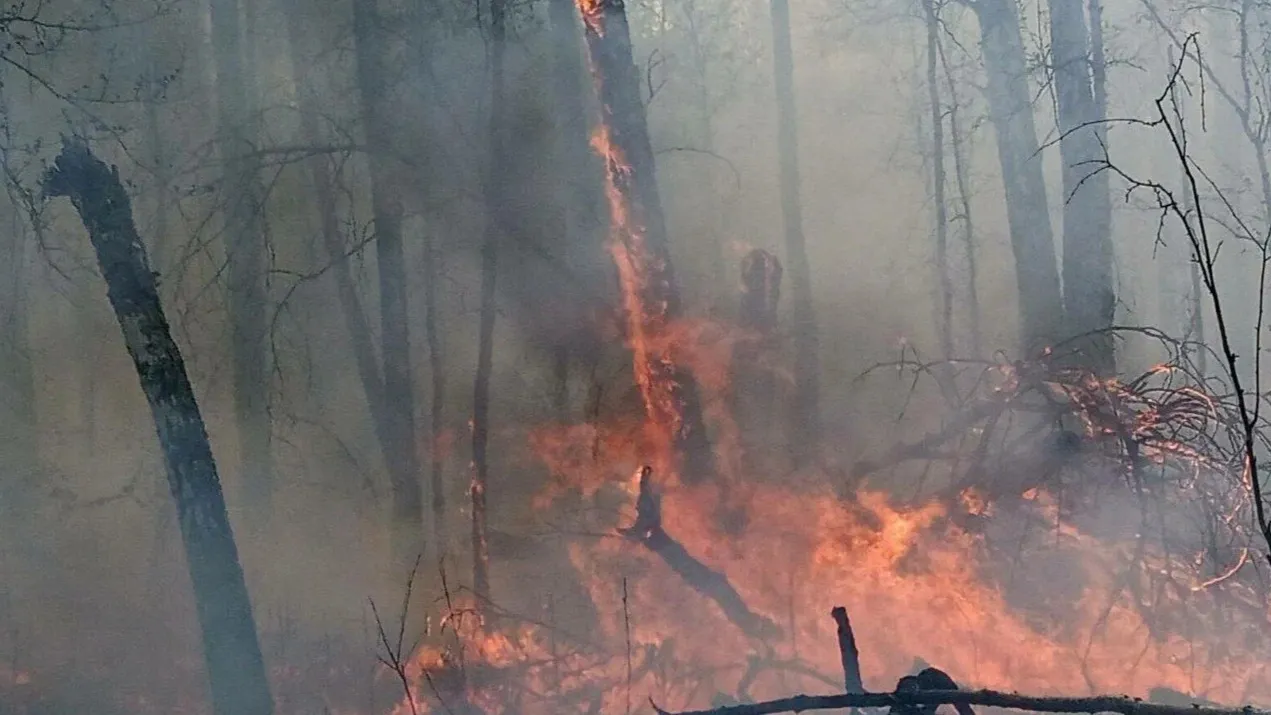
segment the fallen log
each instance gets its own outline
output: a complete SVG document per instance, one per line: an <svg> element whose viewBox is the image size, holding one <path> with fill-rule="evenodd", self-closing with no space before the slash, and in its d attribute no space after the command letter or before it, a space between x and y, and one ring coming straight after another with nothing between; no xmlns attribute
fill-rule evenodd
<svg viewBox="0 0 1271 715"><path fill-rule="evenodd" d="M1250 706L1239 708L1163 705L1125 696L1065 697L1042 697L988 690L965 691L957 690L921 690L910 692L842 694L821 696L801 695L770 701L694 711L667 711L650 701L651 705L659 715L772 715L778 713L795 713L817 710L839 710L851 708L898 708L943 705L976 705L1048 713L1080 713L1087 714L1116 713L1120 715L1271 715L1271 711L1256 709Z"/></svg>
<svg viewBox="0 0 1271 715"><path fill-rule="evenodd" d="M752 611L729 581L725 575L712 569L700 561L665 531L661 522L660 499L654 490L651 479L652 467L644 466L641 470L637 503L637 518L631 527L618 530L621 535L639 543L657 555L690 586L717 604L728 619L749 636L758 640L772 639L781 636L781 629L769 619Z"/></svg>

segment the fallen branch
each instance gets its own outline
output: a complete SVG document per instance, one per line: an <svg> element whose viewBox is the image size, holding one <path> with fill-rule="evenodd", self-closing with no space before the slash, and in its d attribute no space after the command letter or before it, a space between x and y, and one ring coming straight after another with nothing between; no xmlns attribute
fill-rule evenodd
<svg viewBox="0 0 1271 715"><path fill-rule="evenodd" d="M669 535L662 527L659 497L654 492L651 479L652 467L644 466L641 471L637 504L637 518L631 527L618 530L624 537L638 542L657 555L690 586L716 603L727 618L750 637L760 640L772 639L781 636L781 629L771 620L752 611L725 576L707 566L690 554L685 547Z"/></svg>
<svg viewBox="0 0 1271 715"><path fill-rule="evenodd" d="M664 710L651 701L651 705L659 715L768 715L791 712L795 713L814 710L838 710L850 708L910 707L943 705L975 705L1050 713L1083 713L1087 714L1114 713L1121 715L1271 715L1271 711L1259 710L1248 706L1241 708L1160 705L1124 696L1066 697L1038 697L988 690L972 691L919 691L900 693L866 693L819 696L801 695L777 700L703 710L675 712Z"/></svg>

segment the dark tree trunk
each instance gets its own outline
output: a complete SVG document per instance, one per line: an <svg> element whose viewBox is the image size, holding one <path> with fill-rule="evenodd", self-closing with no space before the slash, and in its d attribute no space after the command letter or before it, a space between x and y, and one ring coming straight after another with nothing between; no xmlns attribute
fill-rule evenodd
<svg viewBox="0 0 1271 715"><path fill-rule="evenodd" d="M473 473L470 487L474 589L481 604L488 603L490 594L486 498L489 474L488 449L490 430L490 385L492 369L499 243L506 209L507 193L505 186L506 171L501 165L506 155L504 104L504 58L506 47L506 0L491 0L490 9L492 49L491 62L490 152L485 186L487 219L481 255L481 305L480 310L478 360L474 386L472 455L473 459Z"/></svg>
<svg viewBox="0 0 1271 715"><path fill-rule="evenodd" d="M986 91L1004 182L1008 223L1015 263L1019 304L1019 329L1022 348L1027 355L1054 342L1062 332L1063 308L1053 235L1027 75L1025 54L1016 0L978 0L973 6L980 24L981 46L988 81Z"/></svg>
<svg viewBox="0 0 1271 715"><path fill-rule="evenodd" d="M1106 138L1094 86L1089 37L1083 6L1071 0L1052 0L1050 7L1050 30L1055 91L1056 89L1064 190L1063 227L1063 289L1069 336L1083 336L1076 341L1080 362L1100 375L1109 376L1115 373L1114 343L1108 329L1113 325L1115 305L1109 172L1097 170L1097 162L1104 157Z"/></svg>
<svg viewBox="0 0 1271 715"><path fill-rule="evenodd" d="M814 309L810 267L803 228L798 153L796 102L794 92L794 69L788 0L771 0L771 16L773 36L774 78L778 119L778 145L782 209L792 297L792 332L794 343L794 373L795 385L788 428L791 453L796 465L803 465L813 458L820 439L819 336Z"/></svg>
<svg viewBox="0 0 1271 715"><path fill-rule="evenodd" d="M410 360L409 331L402 231L402 205L387 165L393 152L389 138L392 127L388 119L385 51L389 39L378 13L378 4L372 0L354 2L354 35L357 65L357 75L370 168L371 190L380 294L383 377L387 441L389 445L386 463L392 486L392 522L394 563L407 564L421 551L422 494L419 479L419 463L415 445L414 388Z"/></svg>
<svg viewBox="0 0 1271 715"><path fill-rule="evenodd" d="M669 251L669 238L655 176L655 166L623 0L577 0L583 19L588 56L602 108L601 120L614 240L610 243L622 284L629 340L634 352L635 375L651 422L663 431L679 461L681 478L690 483L715 476L713 455L703 420L698 390L693 378L655 343L668 337L672 321L680 315L680 300Z"/></svg>
<svg viewBox="0 0 1271 715"><path fill-rule="evenodd" d="M117 173L91 154L86 144L69 139L43 183L46 196L69 196L88 231L113 308L151 410L163 454L187 558L201 630L215 715L271 715L272 703L249 598L206 430L179 351L172 337L142 243L134 224L130 202Z"/></svg>
<svg viewBox="0 0 1271 715"><path fill-rule="evenodd" d="M225 205L225 241L227 249L227 273L234 373L234 398L239 440L240 471L251 528L262 528L269 518L273 487L271 444L271 422L268 410L268 388L267 297L265 287L265 231L258 161L250 158L255 150L252 112L243 65L243 40L237 0L209 0L217 80L219 140L224 170L222 180Z"/></svg>

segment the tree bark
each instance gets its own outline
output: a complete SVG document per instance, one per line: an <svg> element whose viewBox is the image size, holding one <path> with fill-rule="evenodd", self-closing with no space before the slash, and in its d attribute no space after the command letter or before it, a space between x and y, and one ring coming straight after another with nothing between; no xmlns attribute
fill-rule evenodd
<svg viewBox="0 0 1271 715"><path fill-rule="evenodd" d="M978 264L975 240L975 227L971 199L971 191L967 175L967 158L963 146L963 136L959 116L960 102L953 74L949 67L943 46L937 34L936 49L939 55L949 99L949 114L950 142L958 195L959 217L964 228L963 247L967 270L967 307L971 356L979 357L983 348L981 325L981 313L978 289Z"/></svg>
<svg viewBox="0 0 1271 715"><path fill-rule="evenodd" d="M481 305L480 309L478 359L474 386L472 450L473 472L470 485L474 590L481 604L488 603L490 594L486 498L489 474L488 447L490 428L490 385L492 369L499 241L506 208L505 171L501 165L506 154L504 110L505 96L504 58L506 49L506 0L490 0L491 35L491 77L490 152L485 186L487 219L481 254Z"/></svg>
<svg viewBox="0 0 1271 715"><path fill-rule="evenodd" d="M1056 255L1027 75L1024 48L1015 0L977 0L973 6L980 24L982 52L988 80L986 93L994 129L1006 196L1008 224L1015 263L1019 303L1019 326L1021 347L1027 355L1054 342L1062 331L1063 309Z"/></svg>
<svg viewBox="0 0 1271 715"><path fill-rule="evenodd" d="M46 197L69 196L89 233L116 317L148 402L162 449L170 488L177 511L202 634L214 714L219 715L271 715L272 702L245 581L204 424L178 348L171 335L144 248L134 224L130 201L116 171L93 156L84 142L69 139L43 181Z"/></svg>
<svg viewBox="0 0 1271 715"><path fill-rule="evenodd" d="M550 0L548 7L553 41L553 91L556 107L556 155L558 163L557 196L562 214L566 264L571 275L583 284L563 286L570 304L587 308L596 307L596 295L605 295L603 237L600 216L602 201L600 191L604 178L588 144L588 126L585 102L585 90L578 20L573 0ZM582 374L588 374L600 359L601 345L593 325L584 325L571 332L570 339L562 341L554 347L555 405L558 420L569 421L572 410L568 381L575 369Z"/></svg>
<svg viewBox="0 0 1271 715"><path fill-rule="evenodd" d="M778 119L778 146L782 210L791 288L795 386L788 426L791 454L797 466L806 464L813 456L820 437L819 336L814 309L810 267L803 230L798 153L796 105L794 91L794 69L788 0L771 0L774 64L774 78Z"/></svg>
<svg viewBox="0 0 1271 715"><path fill-rule="evenodd" d="M1097 170L1097 162L1104 158L1106 139L1100 105L1096 100L1089 37L1083 5L1069 0L1052 0L1050 7L1050 29L1054 82L1056 92L1064 193L1063 222L1063 294L1069 337L1086 336L1078 338L1079 361L1098 375L1109 376L1115 373L1114 343L1108 329L1113 325L1115 306L1109 172Z"/></svg>
<svg viewBox="0 0 1271 715"><path fill-rule="evenodd" d="M235 412L239 438L240 470L251 528L262 528L269 516L274 485L271 450L271 422L268 410L267 296L265 286L265 235L258 161L253 160L255 140L251 105L243 65L243 40L237 0L209 0L215 60L220 151L224 164L223 187L229 304L232 338Z"/></svg>
<svg viewBox="0 0 1271 715"><path fill-rule="evenodd" d="M655 174L655 166L623 0L576 0L583 19L590 63L602 109L599 131L593 143L605 159L613 239L610 244L621 283L635 373L651 424L659 430L678 460L680 477L690 483L715 477L714 459L704 423L696 383L661 343L671 337L669 331L680 312L680 299L669 252L669 239Z"/></svg>
<svg viewBox="0 0 1271 715"><path fill-rule="evenodd" d="M354 34L358 81L366 141L369 152L370 178L380 295L382 355L387 439L389 446L386 463L392 486L392 530L394 563L409 564L421 547L422 494L419 482L419 463L415 443L414 387L411 369L406 284L402 235L402 207L396 184L389 175L387 164L392 150L390 139L391 124L388 120L385 53L388 40L375 0L361 0L354 3Z"/></svg>

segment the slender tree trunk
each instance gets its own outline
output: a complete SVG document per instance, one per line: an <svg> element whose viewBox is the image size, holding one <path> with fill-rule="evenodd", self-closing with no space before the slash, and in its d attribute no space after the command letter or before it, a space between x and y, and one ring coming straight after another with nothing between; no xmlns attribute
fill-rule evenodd
<svg viewBox="0 0 1271 715"><path fill-rule="evenodd" d="M503 165L506 150L504 106L504 59L506 47L506 0L490 0L491 35L491 85L490 152L486 182L486 202L487 220L481 255L481 297L478 358L474 388L471 501L474 589L481 603L487 603L490 595L486 497L489 475L488 448L490 428L490 396L496 304L497 265L499 244L507 195L505 188L507 171Z"/></svg>
<svg viewBox="0 0 1271 715"><path fill-rule="evenodd" d="M777 383L773 372L762 358L771 354L776 346L779 298L783 268L777 256L761 249L754 249L744 257L741 263L741 290L738 312L740 326L754 333L755 340L738 343L733 352L733 410L746 450L756 459L768 453L766 447L770 442L772 433L780 427L772 419L775 414L774 405Z"/></svg>
<svg viewBox="0 0 1271 715"><path fill-rule="evenodd" d="M414 386L411 372L406 282L402 236L402 207L395 183L389 175L387 165L393 153L389 138L392 127L388 119L385 52L388 40L375 0L360 0L354 3L354 33L358 81L370 167L372 204L379 276L383 373L388 451L386 463L392 485L392 532L395 563L408 563L421 549L422 495L419 480L418 454L415 447Z"/></svg>
<svg viewBox="0 0 1271 715"><path fill-rule="evenodd" d="M1063 224L1063 276L1064 302L1070 336L1089 335L1077 341L1081 363L1100 375L1108 376L1115 373L1114 343L1108 330L1113 324L1115 305L1113 282L1113 248L1111 240L1111 199L1107 171L1096 171L1096 163L1103 158L1106 136L1098 131L1104 118L1095 97L1085 14L1082 5L1071 0L1053 0L1050 4L1050 29L1054 76L1057 99L1064 193Z"/></svg>
<svg viewBox="0 0 1271 715"><path fill-rule="evenodd" d="M1063 308L1053 234L1027 76L1025 53L1015 0L978 0L973 6L980 24L982 52L988 81L986 91L1004 182L1008 223L1015 263L1019 300L1020 340L1026 355L1056 341L1062 332Z"/></svg>
<svg viewBox="0 0 1271 715"><path fill-rule="evenodd" d="M380 372L372 331L357 288L339 226L334 179L327 157L318 154L306 161L314 186L316 207L319 216L320 238L330 262L338 300L349 335L356 367L366 400L374 431L385 464L389 466L392 450L383 381ZM302 21L306 6L299 0L288 0L286 12L289 48L300 109L300 129L306 143L312 146L321 146L324 140L317 121L321 113L318 95L308 68L312 51Z"/></svg>
<svg viewBox="0 0 1271 715"><path fill-rule="evenodd" d="M932 138L932 163L933 199L935 214L935 260L939 293L937 303L939 313L936 324L942 354L945 359L954 358L953 329L953 290L948 245L948 212L945 195L946 185L944 125L938 81L938 48L939 26L934 0L922 0L926 27L926 38L927 82Z"/></svg>
<svg viewBox="0 0 1271 715"><path fill-rule="evenodd" d="M696 383L661 343L670 338L671 325L681 310L679 293L669 253L669 239L655 174L655 166L623 0L576 0L583 19L590 64L603 111L595 143L605 159L613 239L610 244L621 282L636 381L640 386L649 420L681 463L675 471L689 483L716 476L712 451L705 427Z"/></svg>
<svg viewBox="0 0 1271 715"><path fill-rule="evenodd" d="M424 325L431 379L429 472L435 553L443 557L448 549L448 531L444 474L446 455L448 451L443 443L445 403L447 387L444 359L444 352L439 315L439 297L436 289L441 273L436 236L430 235L425 238L423 274L424 282Z"/></svg>
<svg viewBox="0 0 1271 715"><path fill-rule="evenodd" d="M794 68L788 0L771 0L774 64L774 78L778 119L778 143L781 195L792 302L792 330L795 355L794 375L795 386L788 429L791 452L797 466L803 465L813 458L820 434L819 377L819 338L814 309L810 267L803 230L798 153L796 105L794 91Z"/></svg>
<svg viewBox="0 0 1271 715"><path fill-rule="evenodd" d="M29 308L27 298L27 266L28 238L17 209L6 198L3 204L6 216L0 234L0 365L5 366L0 371L0 471L5 475L0 481L0 519L21 520L29 512L28 491L35 483L38 464L38 441L35 385L29 334Z"/></svg>
<svg viewBox="0 0 1271 715"><path fill-rule="evenodd" d="M272 702L249 597L215 465L202 418L178 348L171 335L144 248L134 224L129 198L116 172L91 154L86 143L70 139L44 179L45 195L70 197L89 233L110 300L148 401L164 456L171 492L175 501L201 628L214 714L219 715L271 715Z"/></svg>
<svg viewBox="0 0 1271 715"><path fill-rule="evenodd" d="M234 400L239 437L240 477L243 483L251 529L263 528L270 514L273 486L271 447L271 423L268 404L267 296L265 286L265 231L258 161L251 158L255 148L252 111L243 64L243 39L237 0L209 0L217 80L219 139L224 170L225 234L234 374Z"/></svg>
<svg viewBox="0 0 1271 715"><path fill-rule="evenodd" d="M964 229L963 248L967 271L967 311L972 355L979 357L983 348L981 325L981 312L978 290L978 264L975 240L975 228L967 170L967 158L962 144L963 138L960 120L960 101L952 71L948 64L943 46L937 34L936 48L939 55L949 99L949 121L951 150L954 163L958 197L959 217Z"/></svg>

